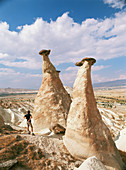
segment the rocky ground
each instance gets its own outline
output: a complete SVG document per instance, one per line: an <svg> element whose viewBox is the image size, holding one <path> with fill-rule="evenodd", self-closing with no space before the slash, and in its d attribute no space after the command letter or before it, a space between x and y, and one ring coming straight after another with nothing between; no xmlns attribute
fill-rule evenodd
<svg viewBox="0 0 126 170"><path fill-rule="evenodd" d="M81 160L77 160L72 157L68 152L65 147L62 140L63 136L61 135L46 136L38 135L33 136L26 134L26 122L23 117L27 110L33 111L34 101L36 94L23 94L21 95L15 95L4 97L0 97L0 114L4 119L6 125L0 129L0 169L25 169L23 170L30 169L49 169L47 170L55 169L59 170L66 169L71 170L75 167L79 167L82 162ZM98 107L104 121L109 128L114 139L118 135L120 131L126 127L126 113L125 115L126 109L126 90L121 91L119 90L115 91L115 90L99 90L95 91L96 98ZM10 128L13 127L14 129Z"/></svg>
<svg viewBox="0 0 126 170"><path fill-rule="evenodd" d="M0 170L11 169L15 170L19 169L24 170L31 169L42 170L40 169L47 170L63 170L67 169L71 170L75 167L79 167L82 162L83 161L77 160L70 155L66 149L63 143L62 139L62 135L46 136L38 135L34 136L26 134L26 132L21 130L13 130L10 126L6 126L1 128L0 133Z"/></svg>
<svg viewBox="0 0 126 170"><path fill-rule="evenodd" d="M68 152L63 144L62 135L45 136L39 135L31 136L33 135L28 135L26 129L26 121L23 117L25 113L26 115L27 110L33 111L35 94L28 94L26 95L14 95L7 97L1 97L0 100L0 114L4 119L5 124L6 122L6 126L2 127L0 131L0 169L17 169L25 170L28 169L33 169L40 170L38 169L48 170L46 169L51 170L55 169L59 170L64 169L74 169L75 165L77 168L82 162L73 158Z"/></svg>

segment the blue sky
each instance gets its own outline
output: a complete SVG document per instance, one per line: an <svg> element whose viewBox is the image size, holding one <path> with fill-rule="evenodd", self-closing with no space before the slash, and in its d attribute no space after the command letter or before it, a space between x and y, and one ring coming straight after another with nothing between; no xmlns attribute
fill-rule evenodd
<svg viewBox="0 0 126 170"><path fill-rule="evenodd" d="M42 59L38 52L42 49L51 49L50 59L54 65L59 70L61 70L60 77L64 85L73 86L77 73L78 68L74 64L85 57L93 57L97 60L96 64L92 67L92 77L93 83L122 79L126 79L126 66L125 68L126 58L126 10L124 0L0 0L0 81L0 88L10 87L17 88L24 88L37 89L40 87L42 79Z"/></svg>

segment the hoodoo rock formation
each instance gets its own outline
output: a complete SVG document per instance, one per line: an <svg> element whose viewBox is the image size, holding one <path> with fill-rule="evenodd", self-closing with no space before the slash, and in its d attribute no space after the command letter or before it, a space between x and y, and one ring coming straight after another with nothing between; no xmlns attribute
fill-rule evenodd
<svg viewBox="0 0 126 170"><path fill-rule="evenodd" d="M91 58L85 58L80 62L76 63L76 66L80 66L74 85L73 90L73 100L71 104L70 109L68 116L67 122L67 126L64 139L64 143L69 152L75 157L83 160L89 157L94 156L95 156L110 169L119 170L123 169L124 165L122 161L118 151L113 141L109 130L102 120L101 116L97 108L96 101L94 95L91 79L91 67L96 61L95 59Z"/></svg>
<svg viewBox="0 0 126 170"><path fill-rule="evenodd" d="M42 84L39 90L35 100L35 104L33 113L34 127L34 131L36 132L40 132L40 134L42 130L47 128L51 129L58 124L61 126L66 127L66 123L67 117L69 110L71 102L71 100L70 96L65 89L59 77L59 72L61 71L57 71L53 64L51 62L48 56L50 54L50 50L43 50L38 53L43 56L43 66L42 64L43 77Z"/></svg>

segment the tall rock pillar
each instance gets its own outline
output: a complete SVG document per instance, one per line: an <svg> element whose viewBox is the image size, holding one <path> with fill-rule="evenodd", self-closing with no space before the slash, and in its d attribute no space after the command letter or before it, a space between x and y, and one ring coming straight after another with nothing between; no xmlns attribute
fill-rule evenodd
<svg viewBox="0 0 126 170"><path fill-rule="evenodd" d="M62 125L60 126L66 127L66 123L67 117L71 102L71 100L70 96L65 89L59 77L59 71L57 71L51 62L49 58L50 50L43 50L39 52L40 56L41 54L43 58L42 72L43 70L43 78L41 86L36 97L35 102L33 114L34 126L34 131L42 133L41 132L43 129L48 128L50 129L57 124Z"/></svg>
<svg viewBox="0 0 126 170"><path fill-rule="evenodd" d="M67 127L64 139L64 143L69 152L75 157L83 160L84 159L89 158L87 157L95 156L105 164L106 166L111 167L115 170L116 169L121 170L123 167L123 163L119 154L118 150L117 150L110 134L109 130L102 120L101 116L97 108L92 85L91 76L91 67L96 61L95 59L91 58L85 58L80 62L76 63L76 66L80 66L74 85L73 90L73 100L71 104L70 109L68 116L67 123Z"/></svg>

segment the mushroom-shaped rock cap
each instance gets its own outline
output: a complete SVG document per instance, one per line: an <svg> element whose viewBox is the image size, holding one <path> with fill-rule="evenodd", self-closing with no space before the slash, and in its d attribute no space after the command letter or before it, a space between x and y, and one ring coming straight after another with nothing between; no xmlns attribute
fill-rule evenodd
<svg viewBox="0 0 126 170"><path fill-rule="evenodd" d="M90 61L91 65L92 65L97 61L93 58L91 58L85 57L87 58L83 58L80 62L78 62L74 65L78 66L82 66L83 65L85 61Z"/></svg>
<svg viewBox="0 0 126 170"><path fill-rule="evenodd" d="M57 73L60 73L62 71L56 70Z"/></svg>
<svg viewBox="0 0 126 170"><path fill-rule="evenodd" d="M42 50L38 53L41 55L46 54L44 55L49 55L51 51L52 50L44 50L46 49Z"/></svg>

